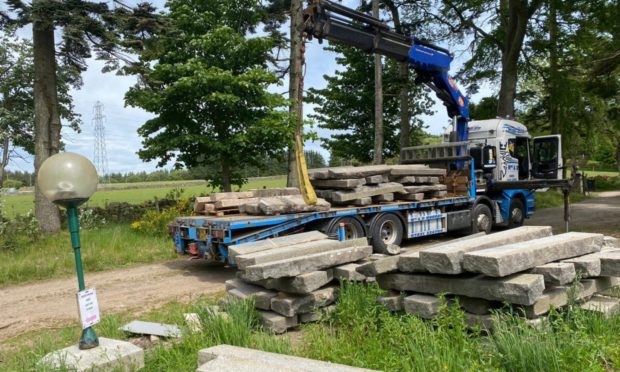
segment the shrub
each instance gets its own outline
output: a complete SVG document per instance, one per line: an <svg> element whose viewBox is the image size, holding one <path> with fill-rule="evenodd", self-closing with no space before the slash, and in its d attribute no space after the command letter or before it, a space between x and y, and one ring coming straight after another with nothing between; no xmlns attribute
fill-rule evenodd
<svg viewBox="0 0 620 372"><path fill-rule="evenodd" d="M168 225L173 222L174 218L179 216L191 214L192 210L191 203L189 198L185 198L177 201L174 206L160 210L147 210L140 220L134 221L131 225L133 229L150 235L163 236L167 235L168 229Z"/></svg>
<svg viewBox="0 0 620 372"><path fill-rule="evenodd" d="M23 186L23 183L20 181L12 179L8 179L4 181L2 187L8 189L12 188L17 189L18 189Z"/></svg>

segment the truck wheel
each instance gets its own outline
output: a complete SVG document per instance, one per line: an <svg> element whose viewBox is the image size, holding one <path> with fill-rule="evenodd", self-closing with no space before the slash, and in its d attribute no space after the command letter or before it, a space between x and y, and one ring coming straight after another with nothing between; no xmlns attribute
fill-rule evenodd
<svg viewBox="0 0 620 372"><path fill-rule="evenodd" d="M340 223L344 223L345 235L345 240L361 238L366 236L365 230L363 224L359 219L351 217L343 217L338 219L331 222L325 232L328 236L333 237L338 237L338 231Z"/></svg>
<svg viewBox="0 0 620 372"><path fill-rule="evenodd" d="M491 231L493 223L492 213L490 209L487 205L483 204L477 204L474 208L472 212L472 234L480 232L484 232L488 235Z"/></svg>
<svg viewBox="0 0 620 372"><path fill-rule="evenodd" d="M525 218L525 208L523 202L519 199L513 199L511 203L509 218L508 225L509 228L513 228L522 226Z"/></svg>
<svg viewBox="0 0 620 372"><path fill-rule="evenodd" d="M404 229L401 220L396 215L389 213L378 215L372 222L370 232L371 241L375 252L382 253L387 252L389 244L399 246L402 241L404 233L403 234Z"/></svg>

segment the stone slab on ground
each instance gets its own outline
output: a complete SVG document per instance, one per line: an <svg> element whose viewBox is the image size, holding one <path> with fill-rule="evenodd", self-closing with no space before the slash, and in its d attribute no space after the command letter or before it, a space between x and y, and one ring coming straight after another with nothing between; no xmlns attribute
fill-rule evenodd
<svg viewBox="0 0 620 372"><path fill-rule="evenodd" d="M603 247L612 249L615 248L620 248L620 240L617 238L609 236L605 236L604 239Z"/></svg>
<svg viewBox="0 0 620 372"><path fill-rule="evenodd" d="M259 318L263 327L277 334L285 333L288 329L298 326L299 323L298 316L288 317L283 316L272 311L258 311Z"/></svg>
<svg viewBox="0 0 620 372"><path fill-rule="evenodd" d="M607 251L605 252L601 252L599 256L601 265L601 276L620 276L620 251Z"/></svg>
<svg viewBox="0 0 620 372"><path fill-rule="evenodd" d="M389 310L395 312L402 311L404 308L403 301L403 297L400 293L393 291L389 291L386 295L377 297L377 303L378 303L384 306Z"/></svg>
<svg viewBox="0 0 620 372"><path fill-rule="evenodd" d="M312 241L327 239L328 236L318 231L310 231L307 232L289 235L252 242L229 246L228 250L229 252L229 262L234 262L234 258L239 255L247 254L271 249L291 245Z"/></svg>
<svg viewBox="0 0 620 372"><path fill-rule="evenodd" d="M415 295L408 296L403 299L403 305L405 312L415 315L424 319L431 319L435 317L438 312L441 302L439 298L435 296L430 295L418 294L413 294Z"/></svg>
<svg viewBox="0 0 620 372"><path fill-rule="evenodd" d="M616 298L612 298L598 295L595 295L589 300L581 305L581 308L585 310L598 312L602 314L606 317L608 317L617 312L620 308L620 300Z"/></svg>
<svg viewBox="0 0 620 372"><path fill-rule="evenodd" d="M334 277L332 268L325 270L320 270L306 273L293 277L286 277L262 280L252 283L265 288L295 294L306 294L316 290L331 282ZM244 272L238 272L237 275L243 280L248 281Z"/></svg>
<svg viewBox="0 0 620 372"><path fill-rule="evenodd" d="M370 372L371 370L363 369L340 364L274 353L266 352L248 348L226 345L219 345L212 347L203 349L198 352L198 365L200 366L197 371L204 371L219 372L223 371L282 372L291 372L295 371L302 372L361 372L365 371Z"/></svg>
<svg viewBox="0 0 620 372"><path fill-rule="evenodd" d="M249 191L247 192L222 192L214 193L210 195L210 198L212 202L217 202L226 199L245 199L254 198L255 196L253 192Z"/></svg>
<svg viewBox="0 0 620 372"><path fill-rule="evenodd" d="M555 285L562 285L570 283L574 280L576 276L576 272L575 267L572 263L550 263L538 266L529 271L534 274L540 274L544 276L545 282L546 284Z"/></svg>
<svg viewBox="0 0 620 372"><path fill-rule="evenodd" d="M335 301L338 288L333 286L320 289L305 295L299 295L289 294L281 292L271 300L271 309L277 313L284 316L289 317L295 316L296 314L309 313L315 308L327 306Z"/></svg>
<svg viewBox="0 0 620 372"><path fill-rule="evenodd" d="M367 277L363 275L355 270L362 264L358 263L350 263L344 265L338 266L333 268L334 277L339 280L343 281L365 281Z"/></svg>
<svg viewBox="0 0 620 372"><path fill-rule="evenodd" d="M137 320L134 320L120 327L119 326L119 330L130 333L141 335L149 335L161 337L174 338L180 338L182 335L182 333L178 326L171 324L165 324L154 322L149 322Z"/></svg>
<svg viewBox="0 0 620 372"><path fill-rule="evenodd" d="M498 302L495 302L483 299L471 297L463 296L458 296L458 302L462 309L469 313L479 315L485 315L490 313L490 310L497 307Z"/></svg>
<svg viewBox="0 0 620 372"><path fill-rule="evenodd" d="M355 189L366 184L367 182L365 178L355 178L353 179L334 179L316 180L312 181L312 185L317 188L326 189Z"/></svg>
<svg viewBox="0 0 620 372"><path fill-rule="evenodd" d="M246 270L246 276L249 280L254 281L264 279L286 277L293 277L301 274L328 268L360 260L372 254L372 246L356 247L346 248L304 256L249 266Z"/></svg>
<svg viewBox="0 0 620 372"><path fill-rule="evenodd" d="M593 253L595 254L590 254L563 260L560 262L569 263L574 266L576 272L579 272L582 278L596 277L600 276L601 270L601 264L600 257L598 253Z"/></svg>
<svg viewBox="0 0 620 372"><path fill-rule="evenodd" d="M356 268L357 272L358 272L367 277L373 277L382 274L394 272L398 271L398 266L399 256L390 256L385 258L366 263L361 265Z"/></svg>
<svg viewBox="0 0 620 372"><path fill-rule="evenodd" d="M144 367L144 353L143 349L128 342L100 337L98 347L86 350L80 350L76 344L47 354L40 360L38 365L44 369L82 371L108 371L115 370L132 371L140 369Z"/></svg>
<svg viewBox="0 0 620 372"><path fill-rule="evenodd" d="M502 277L536 267L550 262L600 251L603 241L603 234L570 232L553 236L486 249L468 253L463 256L463 268L467 271L480 273L494 277Z"/></svg>
<svg viewBox="0 0 620 372"><path fill-rule="evenodd" d="M391 170L389 166L383 165L372 165L368 166L352 167L347 167L329 168L329 178L334 179L364 178L369 176L383 174L389 174Z"/></svg>
<svg viewBox="0 0 620 372"><path fill-rule="evenodd" d="M258 189L254 189L248 190L254 194L254 196L259 198L266 197L284 196L291 195L300 195L300 189L295 187L287 187L283 188L278 188Z"/></svg>
<svg viewBox="0 0 620 372"><path fill-rule="evenodd" d="M368 245L367 238L360 238L341 241L331 239L327 239L301 243L276 248L242 255L238 255L234 258L240 270L245 270L246 267L261 263L276 261L288 258L298 257L316 253L325 252L345 248L358 246L364 246Z"/></svg>
<svg viewBox="0 0 620 372"><path fill-rule="evenodd" d="M398 183L389 182L391 183L385 183L374 186L363 186L358 189L349 191L334 191L332 194L332 200L335 202L343 202L369 197L380 195L388 193L403 192L403 186Z"/></svg>
<svg viewBox="0 0 620 372"><path fill-rule="evenodd" d="M376 277L381 288L402 291L408 291L431 294L438 294L442 293L459 295L496 301L503 301L523 305L533 305L537 299L543 295L544 288L544 279L542 275L532 274L517 274L502 278L492 278L479 275L473 276L447 276L424 274L384 274Z"/></svg>
<svg viewBox="0 0 620 372"><path fill-rule="evenodd" d="M392 165L391 168L390 175L393 176L446 176L446 170L437 168L430 168L425 165Z"/></svg>
<svg viewBox="0 0 620 372"><path fill-rule="evenodd" d="M552 230L550 226L524 226L518 228L464 240L452 241L425 249L420 252L420 259L421 263L426 269L432 273L449 274L459 274L463 272L462 261L465 254L471 252L493 247L545 237L552 235Z"/></svg>
<svg viewBox="0 0 620 372"><path fill-rule="evenodd" d="M271 299L277 296L277 292L254 285L246 283L239 279L230 279L225 282L226 288L229 294L238 299L245 299L250 297L254 297L255 304L256 308L264 310L270 310L271 303Z"/></svg>

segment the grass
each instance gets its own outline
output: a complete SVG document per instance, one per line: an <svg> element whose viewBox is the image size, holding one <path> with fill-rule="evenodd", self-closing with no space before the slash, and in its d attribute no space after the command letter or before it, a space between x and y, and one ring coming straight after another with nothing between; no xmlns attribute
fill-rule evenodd
<svg viewBox="0 0 620 372"><path fill-rule="evenodd" d="M150 183L143 183L144 188L136 189L114 190L104 190L96 192L85 206L97 206L104 207L107 203L118 202L126 202L134 204L140 203L157 198L162 198L168 193L177 187L167 187L148 188ZM34 197L31 193L24 195L7 195L2 197L5 209L4 214L10 218L18 214L25 214L32 210L34 206ZM272 178L256 180L251 181L244 185L240 190L247 190L255 188L267 188L284 187L287 179L283 176L279 178ZM184 191L183 196L196 196L211 193L212 189L202 185L197 186L181 187Z"/></svg>
<svg viewBox="0 0 620 372"><path fill-rule="evenodd" d="M170 239L142 234L132 230L130 226L110 224L95 230L85 230L81 231L82 255L85 270L91 272L154 262L176 258ZM17 249L0 251L0 286L73 274L75 271L73 253L70 244L70 237L67 231L38 239L31 243L18 244Z"/></svg>
<svg viewBox="0 0 620 372"><path fill-rule="evenodd" d="M620 366L620 315L616 314L606 318L598 314L586 312L574 306L563 312L553 310L540 328L533 328L509 312L495 314L495 330L489 335L477 329L470 329L466 326L463 313L455 303L443 303L435 320L428 321L406 314L394 314L376 303L376 296L382 292L376 286L343 283L336 310L321 322L303 326L299 341L294 343L288 336L275 336L259 328L252 301L232 302L224 306L228 317L222 317L208 310L215 300L203 297L190 304L172 303L141 316L140 319L180 325L184 335L181 340L166 345L160 344L147 350L145 360L145 371L193 371L197 367L196 358L198 350L219 344L227 344L351 365L388 371L425 371L429 370L456 371L595 371L619 370ZM79 335L78 326L33 332L8 341L0 353L0 370L34 370L37 361L48 352L74 343ZM127 339L128 335L117 330L119 326L132 319L131 314L103 315L103 322L94 327L99 336ZM185 312L198 312L202 327L202 332L192 333L184 326L183 316Z"/></svg>
<svg viewBox="0 0 620 372"><path fill-rule="evenodd" d="M552 189L545 192L535 192L535 205L537 209L560 207L564 205L563 193L557 190ZM571 193L569 197L569 203L577 203L581 202L590 198L590 197L583 194L577 193Z"/></svg>

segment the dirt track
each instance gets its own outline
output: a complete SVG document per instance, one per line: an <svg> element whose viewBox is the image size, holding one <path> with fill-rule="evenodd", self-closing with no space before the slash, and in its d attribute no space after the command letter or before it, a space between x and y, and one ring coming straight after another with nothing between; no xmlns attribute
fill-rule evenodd
<svg viewBox="0 0 620 372"><path fill-rule="evenodd" d="M170 262L96 273L86 273L87 286L96 288L102 313L112 313L130 310L137 313L148 310L174 300L186 300L196 295L216 293L225 290L224 281L234 277L234 270L227 269L220 265L211 265L201 260L179 260ZM75 277L66 278L8 287L0 289L0 341L7 339L31 330L41 329L76 322L76 306L75 293L77 285ZM599 232L620 237L620 192L607 192L589 200L572 206L571 213L572 217L571 230ZM531 225L553 225L556 233L562 233L564 228L562 208L552 208L539 211L525 223ZM436 238L416 241L415 248L421 248L425 245L440 241L445 238Z"/></svg>
<svg viewBox="0 0 620 372"><path fill-rule="evenodd" d="M233 277L235 272L220 265L210 265L201 260L182 260L96 273L86 273L86 286L96 288L101 312L109 314L129 310L139 313L175 300L186 300L196 295L216 293L225 290L224 281ZM78 281L74 277L0 288L0 341L23 333L27 331L57 326L77 321L77 313L75 295Z"/></svg>

